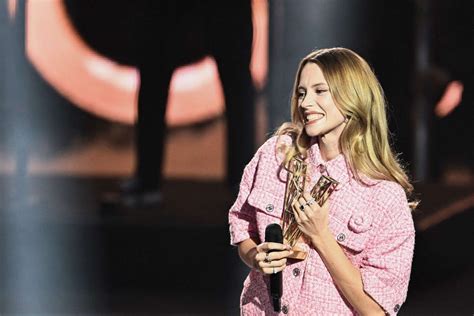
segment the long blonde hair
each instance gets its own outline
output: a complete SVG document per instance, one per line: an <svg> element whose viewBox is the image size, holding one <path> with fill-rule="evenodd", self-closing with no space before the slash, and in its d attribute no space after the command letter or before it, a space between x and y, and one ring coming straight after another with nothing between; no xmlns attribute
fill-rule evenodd
<svg viewBox="0 0 474 316"><path fill-rule="evenodd" d="M280 126L275 135L281 135L286 134L292 136L294 145L287 152L285 162L297 155L306 158L311 138L305 133L303 116L299 108L297 89L302 69L309 62L314 63L320 67L328 84L330 92L342 114L349 119L340 137L339 143L340 148L357 180L363 183L361 174L373 179L387 180L399 183L409 197L414 189L407 175L390 146L389 135L386 113L386 102L382 87L367 62L355 52L345 48L335 47L337 48L322 49L312 52L302 59L298 68L291 98L291 122L287 122ZM413 201L409 206L414 209L417 203Z"/></svg>

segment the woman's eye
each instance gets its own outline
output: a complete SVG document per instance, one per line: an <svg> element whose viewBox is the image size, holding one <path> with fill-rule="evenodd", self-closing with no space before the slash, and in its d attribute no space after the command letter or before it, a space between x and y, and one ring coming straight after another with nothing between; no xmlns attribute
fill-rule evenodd
<svg viewBox="0 0 474 316"><path fill-rule="evenodd" d="M300 98L304 97L304 93L300 93L302 92L298 93L297 97L298 95L298 98Z"/></svg>
<svg viewBox="0 0 474 316"><path fill-rule="evenodd" d="M316 92L317 94L321 94L328 91L329 90L323 89L317 89Z"/></svg>

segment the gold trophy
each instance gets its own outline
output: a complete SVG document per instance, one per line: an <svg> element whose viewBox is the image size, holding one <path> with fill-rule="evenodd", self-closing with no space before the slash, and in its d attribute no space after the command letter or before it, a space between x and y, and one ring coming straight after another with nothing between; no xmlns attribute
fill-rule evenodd
<svg viewBox="0 0 474 316"><path fill-rule="evenodd" d="M282 224L284 243L289 244L293 249L294 253L289 257L294 259L303 260L307 257L307 253L295 245L302 235L295 218L292 205L295 200L298 200L305 190L305 181L307 169L307 165L300 157L295 157L290 160L288 168L287 184L285 193L284 208L282 219ZM310 194L319 205L322 206L332 193L338 184L336 180L328 176L322 175L310 192Z"/></svg>

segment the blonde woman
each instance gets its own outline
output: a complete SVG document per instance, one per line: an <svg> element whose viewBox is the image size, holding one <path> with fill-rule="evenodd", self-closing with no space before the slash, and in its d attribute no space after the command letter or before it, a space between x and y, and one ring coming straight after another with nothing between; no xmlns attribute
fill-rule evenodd
<svg viewBox="0 0 474 316"><path fill-rule="evenodd" d="M291 122L283 124L273 137L263 144L244 170L238 197L229 212L231 243L237 246L241 259L252 269L245 281L241 298L241 314L246 315L275 315L268 289L269 275L282 271L283 277L282 313L294 315L371 315L396 314L405 300L410 276L414 245L415 232L408 198L413 188L390 147L385 109L386 105L382 89L370 67L359 55L344 47L316 50L303 58L297 71L291 102ZM292 205L294 216L303 235L296 245L307 254L304 260L291 259L294 251L286 244L264 242L266 225L281 222L289 161L294 157L301 157L308 166L305 189L312 188L321 175L331 176L339 183L327 202L320 207L306 191Z"/></svg>

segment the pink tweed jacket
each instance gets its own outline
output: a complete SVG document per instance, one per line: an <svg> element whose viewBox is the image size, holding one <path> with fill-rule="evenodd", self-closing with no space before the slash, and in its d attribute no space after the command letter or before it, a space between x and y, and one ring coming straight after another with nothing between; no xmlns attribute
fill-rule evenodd
<svg viewBox="0 0 474 316"><path fill-rule="evenodd" d="M365 185L355 180L342 154L327 162L322 160L317 142L313 142L308 153L308 170L306 190L312 188L322 173L337 179L340 183L329 199L329 226L333 235L351 262L360 270L365 291L390 315L396 314L405 300L409 281L413 254L415 232L412 218L405 193L400 185L393 182L364 178ZM287 136L274 136L262 145L244 170L238 196L229 213L231 244L236 245L251 237L259 243L264 241L265 227L272 223L279 223L282 214L287 172L280 167L283 157L283 147L291 144L291 138ZM309 253L305 261L289 260L283 274L282 314L294 315L352 315L357 314L337 289L325 265L314 248L307 244L299 244ZM244 282L241 297L241 315L276 315L271 304L268 288L269 277L253 269Z"/></svg>

